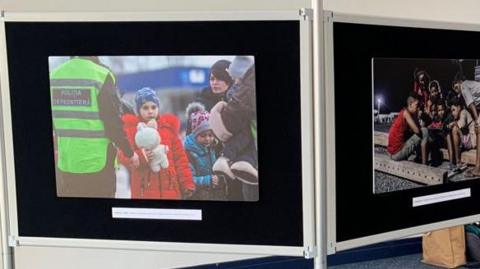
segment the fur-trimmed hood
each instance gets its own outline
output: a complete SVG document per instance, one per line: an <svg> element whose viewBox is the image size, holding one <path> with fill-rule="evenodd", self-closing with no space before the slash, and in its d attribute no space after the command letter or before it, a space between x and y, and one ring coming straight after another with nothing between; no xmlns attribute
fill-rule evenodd
<svg viewBox="0 0 480 269"><path fill-rule="evenodd" d="M188 135L187 135L184 140L184 146L186 151L192 152L199 156L203 155L207 153L207 148L197 142L195 136L192 134Z"/></svg>

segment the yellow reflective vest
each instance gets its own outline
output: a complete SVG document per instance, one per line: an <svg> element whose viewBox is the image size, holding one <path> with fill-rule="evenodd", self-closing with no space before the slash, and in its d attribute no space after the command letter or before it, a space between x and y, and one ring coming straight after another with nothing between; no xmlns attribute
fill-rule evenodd
<svg viewBox="0 0 480 269"><path fill-rule="evenodd" d="M51 105L54 130L57 139L58 159L58 169L64 172L80 174L85 173L93 173L101 171L105 167L107 160L107 148L110 141L105 134L104 124L99 115L98 96L109 75L114 79L114 75L108 69L89 60L80 58L73 58L64 63L50 73L50 83Z"/></svg>

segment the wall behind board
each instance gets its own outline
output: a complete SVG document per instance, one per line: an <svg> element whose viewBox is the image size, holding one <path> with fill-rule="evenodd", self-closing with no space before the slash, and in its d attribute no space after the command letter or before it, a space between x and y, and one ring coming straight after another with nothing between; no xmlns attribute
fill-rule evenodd
<svg viewBox="0 0 480 269"><path fill-rule="evenodd" d="M42 247L22 247L15 250L15 269L44 268L52 269L69 268L120 268L170 268L253 258L259 256L219 254L181 253L170 253L164 252L69 248ZM119 1L109 0L104 1L86 0L82 1L54 0L0 0L0 9L11 12L81 11L204 11L227 10L293 10L312 6L309 0L265 0L259 1L253 0L233 1L211 0L187 0L165 1L148 0L132 1ZM464 23L480 23L480 17L477 12L480 8L480 1L474 0L425 0L421 1L415 0L324 0L324 9L336 12L385 17L431 20Z"/></svg>

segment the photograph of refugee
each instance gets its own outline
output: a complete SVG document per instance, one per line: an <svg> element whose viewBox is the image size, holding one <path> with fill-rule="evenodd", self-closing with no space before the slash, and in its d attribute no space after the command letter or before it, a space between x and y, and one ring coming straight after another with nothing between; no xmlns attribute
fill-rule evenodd
<svg viewBox="0 0 480 269"><path fill-rule="evenodd" d="M480 179L480 138L478 134L480 130L480 60L472 59L420 59L372 58L373 82L372 109L374 156L374 172L373 185L374 193L382 193L475 179Z"/></svg>
<svg viewBox="0 0 480 269"><path fill-rule="evenodd" d="M258 157L257 148L255 65L253 56L245 55L221 56L49 56L51 106L57 193L57 197L76 197L132 199L239 201L259 201Z"/></svg>

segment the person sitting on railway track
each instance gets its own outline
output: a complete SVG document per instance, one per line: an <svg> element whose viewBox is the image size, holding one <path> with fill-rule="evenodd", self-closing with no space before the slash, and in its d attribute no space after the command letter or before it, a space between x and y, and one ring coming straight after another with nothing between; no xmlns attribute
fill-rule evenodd
<svg viewBox="0 0 480 269"><path fill-rule="evenodd" d="M426 112L426 107L430 98L429 86L430 82L430 77L428 73L424 70L423 70L416 68L414 71L414 83L412 95L417 96L418 98L419 105L418 106L419 111Z"/></svg>
<svg viewBox="0 0 480 269"><path fill-rule="evenodd" d="M466 171L465 176L477 177L480 176L480 154L479 156L480 148L480 135L478 135L480 132L480 119L479 115L480 109L480 82L470 80L466 80L457 77L452 84L452 89L457 95L461 94L465 102L465 107L470 113L473 119L474 129L476 134L476 158L475 167Z"/></svg>
<svg viewBox="0 0 480 269"><path fill-rule="evenodd" d="M440 102L440 103L432 105L431 109L432 118L432 122L429 126L429 129L442 129L444 125L446 116L447 116L445 102Z"/></svg>
<svg viewBox="0 0 480 269"><path fill-rule="evenodd" d="M451 102L451 112L454 120L448 124L448 130L452 130L450 132L446 137L450 162L450 168L457 169L465 166L466 165L461 163L461 151L468 150L476 148L476 142L477 137L475 131L475 126L473 118L471 114L465 108L462 101L458 98L454 98Z"/></svg>
<svg viewBox="0 0 480 269"><path fill-rule="evenodd" d="M416 96L409 96L407 99L407 106L401 110L390 128L389 132L387 150L391 157L391 159L396 161L405 160L412 154L420 151L420 155L422 164L427 164L427 160L428 154L427 149L427 145L429 141L428 129L420 126L418 122L419 100Z"/></svg>
<svg viewBox="0 0 480 269"><path fill-rule="evenodd" d="M432 142L429 146L429 150L430 154L431 162L433 166L437 166L442 164L444 159L443 154L441 150L443 148L447 148L447 136L452 132L448 128L448 124L451 120L450 119L450 113L447 113L446 109L446 105L444 100L440 100L436 103L432 104L431 108L432 121L428 128L428 133L430 138Z"/></svg>
<svg viewBox="0 0 480 269"><path fill-rule="evenodd" d="M437 106L440 104L444 103L443 95L441 89L439 82L436 80L434 80L430 82L428 87L429 91L429 98L425 106L425 111L431 118L433 122L435 115L435 114L437 110Z"/></svg>

